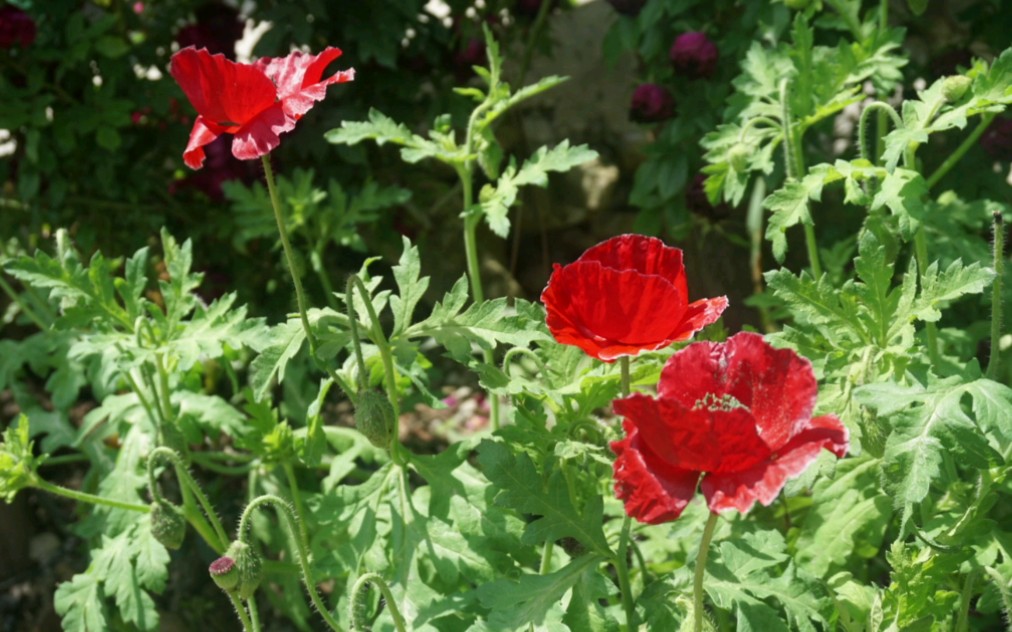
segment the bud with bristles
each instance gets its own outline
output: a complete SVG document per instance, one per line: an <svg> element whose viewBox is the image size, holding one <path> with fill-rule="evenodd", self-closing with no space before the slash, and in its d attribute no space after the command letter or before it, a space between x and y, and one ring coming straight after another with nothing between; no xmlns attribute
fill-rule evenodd
<svg viewBox="0 0 1012 632"><path fill-rule="evenodd" d="M261 582L263 577L262 563L258 554L248 545L240 541L233 541L224 555L213 562L209 568L209 572L217 585L225 591L234 592L242 599L248 599L253 595Z"/></svg>
<svg viewBox="0 0 1012 632"><path fill-rule="evenodd" d="M239 572L236 567L234 558L223 556L211 563L208 570L214 582L222 589L226 591L231 591L236 588L239 582Z"/></svg>
<svg viewBox="0 0 1012 632"><path fill-rule="evenodd" d="M389 448L391 439L396 429L396 422L394 410L388 398L381 392L374 390L368 389L359 392L354 412L356 428L375 446L382 448Z"/></svg>
<svg viewBox="0 0 1012 632"><path fill-rule="evenodd" d="M960 75L953 75L945 78L942 85L942 91L946 101L951 103L959 101L967 91L972 83L972 80L968 77Z"/></svg>
<svg viewBox="0 0 1012 632"><path fill-rule="evenodd" d="M151 532L155 539L168 549L175 550L181 548L186 532L186 521L181 511L173 505L166 502L152 502L151 507Z"/></svg>

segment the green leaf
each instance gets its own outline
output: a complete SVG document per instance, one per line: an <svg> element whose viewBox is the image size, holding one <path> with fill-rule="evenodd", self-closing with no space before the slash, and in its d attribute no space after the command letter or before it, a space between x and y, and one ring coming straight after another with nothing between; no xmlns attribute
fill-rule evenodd
<svg viewBox="0 0 1012 632"><path fill-rule="evenodd" d="M525 453L514 454L503 444L485 440L479 447L479 461L486 476L499 490L495 498L496 504L511 507L520 512L533 514L540 517L527 525L523 538L524 543L532 545L569 537L575 538L592 550L604 556L610 555L610 549L601 527L603 514L603 506L600 496L592 496L579 511L574 505L562 473L556 470L544 480L537 471L531 458Z"/></svg>
<svg viewBox="0 0 1012 632"><path fill-rule="evenodd" d="M939 272L937 261L929 265L922 278L922 289L911 307L911 313L919 319L930 322L934 322L940 319L941 315L939 308L950 302L968 294L980 294L995 279L994 270L975 263L965 266L958 260L950 264L943 272Z"/></svg>
<svg viewBox="0 0 1012 632"><path fill-rule="evenodd" d="M35 477L35 470L45 457L35 457L33 453L33 443L30 439L29 419L22 413L16 422L7 427L3 433L3 441L0 445L0 496L8 503L12 503L18 491L31 485Z"/></svg>
<svg viewBox="0 0 1012 632"><path fill-rule="evenodd" d="M602 561L598 555L589 554L573 560L560 570L544 575L525 574L518 579L503 579L481 586L477 590L477 595L482 604L491 610L488 620L490 630L519 630L531 625L542 625L551 610L559 607L562 597L586 574L592 571L594 566Z"/></svg>
<svg viewBox="0 0 1012 632"><path fill-rule="evenodd" d="M521 299L516 299L511 307L507 298L500 298L472 305L461 313L455 313L449 308L457 306L460 287L464 287L458 282L445 301L436 307L428 319L410 326L404 333L404 338L431 337L447 349L451 356L458 361L466 362L472 354L472 345L485 349L493 349L500 344L508 344L512 346L525 347L536 341L545 341L549 339L540 307Z"/></svg>
<svg viewBox="0 0 1012 632"><path fill-rule="evenodd" d="M97 632L109 629L107 622L103 594L100 580L92 574L83 573L74 576L71 581L60 584L54 595L54 606L56 613L60 615L63 628L66 632Z"/></svg>
<svg viewBox="0 0 1012 632"><path fill-rule="evenodd" d="M886 175L877 194L872 201L872 210L886 206L892 214L898 217L901 233L904 237L909 239L918 227L925 214L924 198L928 196L928 188L924 179L918 172L899 168Z"/></svg>
<svg viewBox="0 0 1012 632"><path fill-rule="evenodd" d="M786 229L798 224L812 225L813 221L809 210L809 200L820 200L823 186L823 176L817 173L811 173L800 181L788 181L784 186L767 197L763 206L772 211L765 235L772 243L773 252L776 259L782 263L787 251Z"/></svg>
<svg viewBox="0 0 1012 632"><path fill-rule="evenodd" d="M412 246L407 237L402 238L403 249L401 257L397 265L393 267L392 271L398 287L398 294L391 296L390 303L394 318L394 327L391 336L401 333L411 325L413 312L429 286L429 277L420 277L421 265L417 246Z"/></svg>

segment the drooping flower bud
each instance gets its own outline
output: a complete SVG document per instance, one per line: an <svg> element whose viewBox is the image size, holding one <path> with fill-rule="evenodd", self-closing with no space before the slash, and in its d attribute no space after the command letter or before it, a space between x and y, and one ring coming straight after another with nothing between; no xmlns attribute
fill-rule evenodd
<svg viewBox="0 0 1012 632"><path fill-rule="evenodd" d="M645 5L647 0L608 0L609 4L620 14L628 16L634 16L638 15Z"/></svg>
<svg viewBox="0 0 1012 632"><path fill-rule="evenodd" d="M209 572L216 584L225 591L234 592L242 599L247 599L253 595L263 579L262 562L259 555L248 545L238 540L231 543L224 555L213 562L209 567Z"/></svg>
<svg viewBox="0 0 1012 632"><path fill-rule="evenodd" d="M388 448L397 426L393 407L385 394L375 390L367 389L360 392L355 407L355 421L357 429L375 446L381 448Z"/></svg>
<svg viewBox="0 0 1012 632"><path fill-rule="evenodd" d="M959 101L967 91L972 83L971 78L961 75L954 75L945 78L942 85L943 94L947 102L951 103Z"/></svg>
<svg viewBox="0 0 1012 632"><path fill-rule="evenodd" d="M632 121L640 123L654 123L663 121L673 117L675 110L675 103L674 99L668 90L657 84L648 83L639 85L634 91L631 101L629 116Z"/></svg>
<svg viewBox="0 0 1012 632"><path fill-rule="evenodd" d="M676 72L680 76L691 78L707 78L713 75L715 71L719 55L716 45L702 32L687 32L677 37L668 54Z"/></svg>
<svg viewBox="0 0 1012 632"><path fill-rule="evenodd" d="M175 550L181 548L186 532L186 521L181 511L173 505L166 502L156 502L151 503L151 531L155 539L168 549Z"/></svg>

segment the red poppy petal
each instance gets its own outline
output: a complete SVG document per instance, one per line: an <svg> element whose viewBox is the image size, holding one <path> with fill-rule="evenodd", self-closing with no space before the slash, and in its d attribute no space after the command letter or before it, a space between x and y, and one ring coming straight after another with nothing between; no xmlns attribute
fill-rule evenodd
<svg viewBox="0 0 1012 632"><path fill-rule="evenodd" d="M684 299L670 282L659 276L646 276L633 271L619 271L604 267L596 262L577 262L568 266L556 268L541 298L546 307L548 326L558 341L579 346L599 359L613 359L621 354L613 353L616 349L641 351L658 349L671 343L670 333L677 328L685 307Z"/></svg>
<svg viewBox="0 0 1012 632"><path fill-rule="evenodd" d="M728 472L743 471L768 458L771 453L757 433L755 424L750 413L742 408L730 410L689 409L674 400L657 399L641 394L635 394L629 397L613 401L614 409L636 428L651 452L671 466L688 470L712 472Z"/></svg>
<svg viewBox="0 0 1012 632"><path fill-rule="evenodd" d="M659 393L662 397L676 399L688 407L708 394L732 396L751 411L763 440L771 450L778 451L809 422L817 395L817 384L809 361L788 349L774 349L758 334L743 332L730 337L725 343L699 343L691 345L672 356L665 365L659 384Z"/></svg>
<svg viewBox="0 0 1012 632"><path fill-rule="evenodd" d="M184 163L192 169L196 170L201 168L205 160L205 152L203 147L211 143L223 133L224 129L205 120L202 116L198 116L195 121L186 147L183 154Z"/></svg>
<svg viewBox="0 0 1012 632"><path fill-rule="evenodd" d="M335 47L329 47L317 55L307 54L297 50L283 58L266 58L259 60L255 65L277 85L278 97L284 105L286 113L297 118L309 111L317 101L324 99L326 95L326 88L331 84L350 81L354 78L354 69L340 71L321 81L324 71L329 64L341 56L342 51Z"/></svg>
<svg viewBox="0 0 1012 632"><path fill-rule="evenodd" d="M235 133L232 148L233 155L240 160L246 160L255 159L267 154L280 144L279 135L294 128L296 123L295 119L286 115L280 103L278 103L261 113L246 125Z"/></svg>
<svg viewBox="0 0 1012 632"><path fill-rule="evenodd" d="M690 339L694 334L717 320L728 306L728 299L723 296L711 299L702 299L689 304L683 316L683 320L671 335L674 341L682 341Z"/></svg>
<svg viewBox="0 0 1012 632"><path fill-rule="evenodd" d="M198 113L207 120L224 127L235 127L244 125L276 101L277 92L273 83L257 68L251 65L234 63L221 54L212 55L206 50L189 47L181 50L172 57L170 71Z"/></svg>
<svg viewBox="0 0 1012 632"><path fill-rule="evenodd" d="M788 479L799 475L817 458L821 449L827 449L840 458L848 451L848 431L835 416L825 416L811 420L810 425L799 433L772 458L742 472L706 474L702 482L702 491L712 512L735 509L742 513L749 511L756 501L768 507L780 492Z"/></svg>
<svg viewBox="0 0 1012 632"><path fill-rule="evenodd" d="M611 447L617 456L614 464L615 492L618 498L624 501L627 514L641 522L655 524L676 520L694 496L700 473L669 466L641 449L642 444L633 425L628 423L625 427L629 434L626 439L612 443Z"/></svg>
<svg viewBox="0 0 1012 632"><path fill-rule="evenodd" d="M635 270L643 274L657 275L665 278L679 290L681 296L688 300L688 291L683 262L683 254L680 249L668 246L658 238L635 234L623 234L607 240L586 250L577 261L597 261L606 267L618 270Z"/></svg>

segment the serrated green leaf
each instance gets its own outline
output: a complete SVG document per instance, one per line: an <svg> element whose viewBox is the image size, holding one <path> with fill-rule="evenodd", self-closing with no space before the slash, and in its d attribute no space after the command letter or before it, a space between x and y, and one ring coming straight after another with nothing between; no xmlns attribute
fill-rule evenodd
<svg viewBox="0 0 1012 632"><path fill-rule="evenodd" d="M923 177L917 172L898 168L885 176L879 190L872 202L872 209L876 209L886 206L899 220L899 226L904 237L909 238L918 227L925 214L924 198L928 195L928 187Z"/></svg>
<svg viewBox="0 0 1012 632"><path fill-rule="evenodd" d="M416 246L412 246L409 240L406 237L402 238L403 249L401 257L397 265L393 267L392 271L398 287L398 293L390 298L391 310L394 316L394 327L391 336L402 333L411 323L414 310L428 288L429 278L420 276L421 264L418 250Z"/></svg>
<svg viewBox="0 0 1012 632"><path fill-rule="evenodd" d="M912 314L919 319L930 322L936 322L941 316L940 307L967 294L979 294L993 281L995 274L993 269L980 266L977 262L965 267L959 260L951 263L943 272L939 272L937 262L931 264L922 276L922 285L920 293L911 307Z"/></svg>
<svg viewBox="0 0 1012 632"><path fill-rule="evenodd" d="M99 632L109 629L107 622L100 580L92 574L83 573L74 576L72 580L59 585L54 595L54 608L61 617L62 628L67 632Z"/></svg>
<svg viewBox="0 0 1012 632"><path fill-rule="evenodd" d="M823 176L813 172L800 181L790 181L766 198L763 206L771 211L765 237L771 241L774 255L778 261L782 262L787 251L786 229L798 224L812 225L813 221L809 211L809 201L820 199L823 185Z"/></svg>
<svg viewBox="0 0 1012 632"><path fill-rule="evenodd" d="M460 313L454 313L447 308L448 303L437 310L427 319L408 328L404 333L404 338L432 337L449 351L450 355L459 361L466 361L472 355L472 345L485 349L493 349L501 343L524 348L536 341L546 341L550 338L543 324L543 318L535 318L531 315L540 311L532 304L517 298L512 306L505 297L472 305ZM449 299L454 299L452 290ZM459 283L453 288L458 289Z"/></svg>
<svg viewBox="0 0 1012 632"><path fill-rule="evenodd" d="M305 330L299 320L294 319L270 328L269 343L262 348L256 350L260 352L250 363L249 378L254 397L259 401L263 400L272 385L275 378L280 382L284 379L285 368L290 360L299 352L306 338Z"/></svg>
<svg viewBox="0 0 1012 632"><path fill-rule="evenodd" d="M33 443L30 439L29 419L22 413L16 422L7 427L3 433L3 441L0 445L0 495L6 503L12 503L18 491L32 484L35 476L35 470L44 457L35 457L33 453Z"/></svg>

